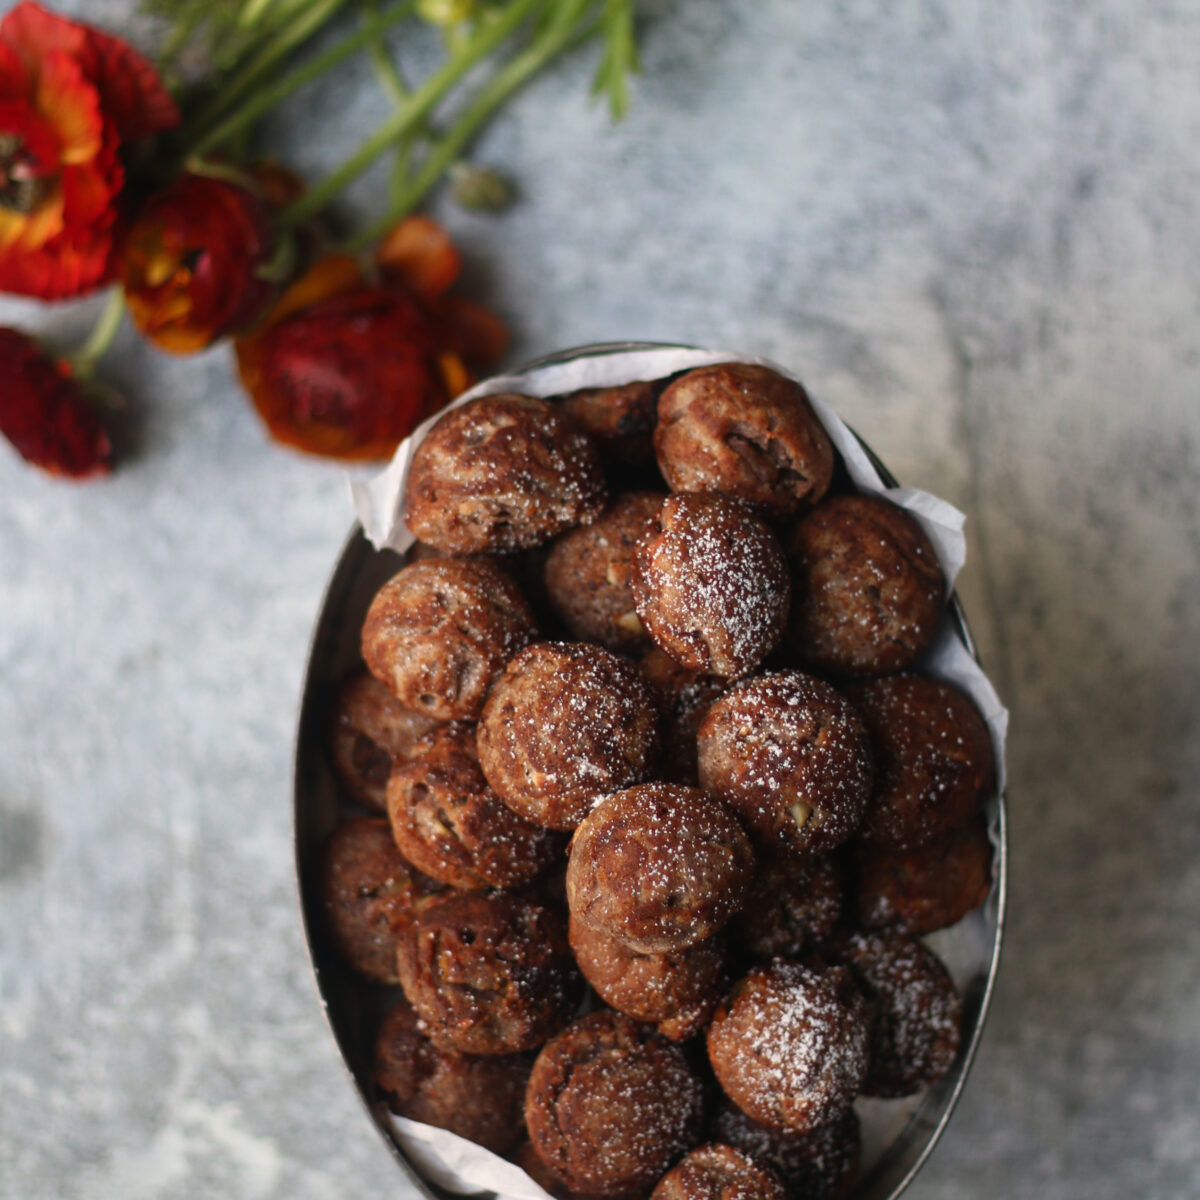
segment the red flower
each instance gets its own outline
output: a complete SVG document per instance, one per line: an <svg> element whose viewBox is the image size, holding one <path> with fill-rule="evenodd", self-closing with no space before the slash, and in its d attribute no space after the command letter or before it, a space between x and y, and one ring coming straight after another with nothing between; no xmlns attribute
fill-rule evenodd
<svg viewBox="0 0 1200 1200"><path fill-rule="evenodd" d="M0 396L0 431L27 461L53 474L80 479L108 473L110 466L111 447L94 408L88 403L77 381L71 377L69 365L47 358L35 341L18 331L0 328L0 377L5 381Z"/></svg>
<svg viewBox="0 0 1200 1200"><path fill-rule="evenodd" d="M376 459L388 456L417 423L445 403L450 396L440 367L433 327L414 299L402 291L366 284L352 259L325 258L287 292L263 328L236 342L241 379L274 439L309 453L347 459Z"/></svg>
<svg viewBox="0 0 1200 1200"><path fill-rule="evenodd" d="M79 295L111 279L120 198L126 176L119 155L121 143L173 127L179 121L178 111L149 62L123 42L84 25L65 20L26 0L0 20L0 290L50 299Z"/></svg>
<svg viewBox="0 0 1200 1200"><path fill-rule="evenodd" d="M196 353L221 337L245 329L259 317L278 291L277 285L264 277L264 269L275 248L270 197L279 185L273 175L260 189L206 176L184 174L146 203L130 230L122 256L121 273L130 313L141 331L164 350L180 354Z"/></svg>

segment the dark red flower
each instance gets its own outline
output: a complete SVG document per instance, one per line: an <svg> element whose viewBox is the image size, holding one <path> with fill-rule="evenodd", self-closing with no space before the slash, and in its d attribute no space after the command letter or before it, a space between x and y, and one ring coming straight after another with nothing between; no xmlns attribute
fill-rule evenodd
<svg viewBox="0 0 1200 1200"><path fill-rule="evenodd" d="M161 348L178 355L197 352L225 335L242 331L258 319L278 292L278 284L268 278L266 267L275 250L270 193L250 180L246 186L204 175L184 174L146 203L129 232L122 255L121 274L129 309L138 328Z"/></svg>
<svg viewBox="0 0 1200 1200"><path fill-rule="evenodd" d="M0 392L0 431L26 460L52 474L80 479L106 474L110 468L111 446L96 412L71 374L68 364L50 359L32 338L12 329L0 329L0 377L5 381Z"/></svg>
<svg viewBox="0 0 1200 1200"><path fill-rule="evenodd" d="M334 257L320 262L290 290L262 328L236 342L241 379L274 439L309 453L346 459L376 459L388 456L418 422L444 404L449 397L433 326L413 297L401 290L365 284L352 260Z"/></svg>
<svg viewBox="0 0 1200 1200"><path fill-rule="evenodd" d="M126 180L120 156L121 143L174 127L180 115L151 64L125 43L89 27L59 17L26 0L0 20L0 290L49 299L75 296L110 280L120 214L117 204Z"/></svg>

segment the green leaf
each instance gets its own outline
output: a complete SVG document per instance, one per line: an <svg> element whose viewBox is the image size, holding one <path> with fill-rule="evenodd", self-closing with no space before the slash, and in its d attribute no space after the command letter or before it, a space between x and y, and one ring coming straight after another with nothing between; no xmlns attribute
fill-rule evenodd
<svg viewBox="0 0 1200 1200"><path fill-rule="evenodd" d="M635 0L604 0L604 11L600 20L600 31L604 46L594 85L594 94L607 94L613 120L620 120L627 113L629 105L629 79L640 71L635 38Z"/></svg>

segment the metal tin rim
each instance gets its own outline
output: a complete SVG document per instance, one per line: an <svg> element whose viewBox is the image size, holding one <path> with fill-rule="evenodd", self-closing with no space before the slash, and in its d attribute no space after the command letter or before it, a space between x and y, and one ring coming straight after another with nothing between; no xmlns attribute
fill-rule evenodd
<svg viewBox="0 0 1200 1200"><path fill-rule="evenodd" d="M414 1167L370 1098L368 1088L354 1071L342 1035L332 1015L321 968L315 949L312 916L305 897L305 857L308 851L301 833L306 820L305 761L315 718L315 696L322 684L315 669L333 606L346 586L344 577L363 546L362 526L355 522L344 542L322 596L309 643L304 678L298 706L292 760L294 893L313 984L325 1023L339 1051L341 1062L365 1111L410 1182L429 1200L448 1200L453 1195L424 1178ZM996 912L992 949L969 1038L960 1054L952 1087L941 1103L941 1109L916 1156L889 1192L878 1200L899 1200L926 1163L943 1134L957 1106L977 1054L992 1001L1003 945L1007 899L1008 841L1006 793L997 795L993 888L986 903ZM654 349L698 349L681 343L628 341L588 344L539 357L516 369L522 372L590 356ZM973 659L981 661L957 592L951 593L947 603L957 632ZM852 431L887 485L899 486L897 480L857 432ZM875 1170L885 1165L890 1149ZM908 1134L902 1133L896 1143L902 1143ZM909 1125L921 1116L919 1109Z"/></svg>

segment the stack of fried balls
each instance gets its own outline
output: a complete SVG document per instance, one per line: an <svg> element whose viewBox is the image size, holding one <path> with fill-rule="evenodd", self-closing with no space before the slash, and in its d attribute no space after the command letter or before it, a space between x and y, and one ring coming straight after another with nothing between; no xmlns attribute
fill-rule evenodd
<svg viewBox="0 0 1200 1200"><path fill-rule="evenodd" d="M951 1068L960 1045L961 1003L945 966L918 938L958 921L988 896L992 855L982 813L995 784L987 726L964 693L917 668L942 623L947 588L929 538L905 510L853 487L802 386L762 366L729 362L653 381L544 399L495 393L447 410L416 449L406 486L407 522L418 543L373 599L362 628L362 667L330 689L330 759L345 799L319 868L321 901L332 944L357 975L395 991L375 1041L374 1083L395 1113L450 1130L518 1163L552 1195L665 1200L823 1200L852 1190L861 1148L856 1097L905 1097L931 1085Z"/></svg>

